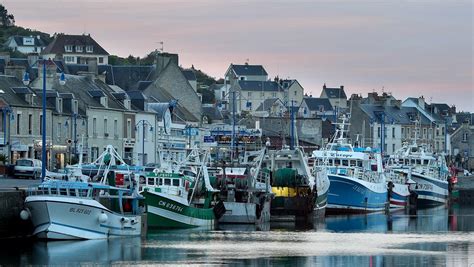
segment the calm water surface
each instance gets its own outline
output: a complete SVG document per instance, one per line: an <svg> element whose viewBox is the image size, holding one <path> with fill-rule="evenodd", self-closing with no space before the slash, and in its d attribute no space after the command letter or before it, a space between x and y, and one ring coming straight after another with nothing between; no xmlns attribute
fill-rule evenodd
<svg viewBox="0 0 474 267"><path fill-rule="evenodd" d="M474 266L474 207L439 207L425 210L419 210L416 215L410 215L402 211L390 215L380 214L349 216L332 216L311 224L295 225L291 223L284 223L264 225L258 228L242 225L227 225L221 229L213 231L199 230L149 231L146 238L79 241L60 241L50 242L32 241L2 242L0 249L0 265L89 265L93 264L106 265L153 265L157 264L180 265L253 265L257 266L274 265L301 266L434 266Z"/></svg>

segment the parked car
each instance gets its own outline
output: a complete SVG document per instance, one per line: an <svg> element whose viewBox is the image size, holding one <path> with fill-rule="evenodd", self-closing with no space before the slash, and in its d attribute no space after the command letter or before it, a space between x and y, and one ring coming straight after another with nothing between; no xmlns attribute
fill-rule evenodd
<svg viewBox="0 0 474 267"><path fill-rule="evenodd" d="M40 178L41 175L42 163L40 160L36 159L23 158L16 161L14 169L14 176L20 178L22 177L35 179Z"/></svg>

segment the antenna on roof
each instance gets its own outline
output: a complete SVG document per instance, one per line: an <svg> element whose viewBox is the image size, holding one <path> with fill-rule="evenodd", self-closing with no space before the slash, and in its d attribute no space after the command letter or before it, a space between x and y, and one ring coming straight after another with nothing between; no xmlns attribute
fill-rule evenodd
<svg viewBox="0 0 474 267"><path fill-rule="evenodd" d="M160 50L162 54L164 51L164 43L165 42L161 41L156 43L161 44L161 47Z"/></svg>

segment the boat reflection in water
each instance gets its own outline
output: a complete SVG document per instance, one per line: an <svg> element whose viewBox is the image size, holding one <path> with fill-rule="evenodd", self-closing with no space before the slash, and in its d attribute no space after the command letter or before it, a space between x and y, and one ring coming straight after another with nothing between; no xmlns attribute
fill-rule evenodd
<svg viewBox="0 0 474 267"><path fill-rule="evenodd" d="M32 261L28 264L43 265L64 265L69 263L74 265L78 263L85 264L108 264L111 262L136 262L142 260L141 249L141 237L133 237L131 238L116 238L112 240L102 239L103 240L67 241L41 242L34 242L32 249Z"/></svg>

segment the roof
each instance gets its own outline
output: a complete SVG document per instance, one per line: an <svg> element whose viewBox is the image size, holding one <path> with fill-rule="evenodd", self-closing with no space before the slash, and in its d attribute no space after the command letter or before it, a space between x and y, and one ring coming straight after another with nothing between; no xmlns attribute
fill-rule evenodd
<svg viewBox="0 0 474 267"><path fill-rule="evenodd" d="M304 97L303 101L307 104L306 105L310 111L320 111L322 106L322 109L325 111L331 111L334 109L333 108L329 100L330 99L324 98Z"/></svg>
<svg viewBox="0 0 474 267"><path fill-rule="evenodd" d="M384 114L386 124L387 123L391 123L402 124L406 125L409 124L414 124L415 119L420 118L422 125L430 125L430 120L422 114L414 107L404 107L384 106L368 104L360 104L361 110L366 113L371 120L375 121L379 121L382 113Z"/></svg>
<svg viewBox="0 0 474 267"><path fill-rule="evenodd" d="M219 109L213 106L203 106L202 109L203 116L207 116L209 119L214 120L222 120L223 118L223 116Z"/></svg>
<svg viewBox="0 0 474 267"><path fill-rule="evenodd" d="M148 98L141 92L143 91L134 90L132 91L127 91L127 93L130 99L133 100L145 100Z"/></svg>
<svg viewBox="0 0 474 267"><path fill-rule="evenodd" d="M343 88L333 88L323 87L323 91L326 92L327 97L330 98L340 98L347 99L347 97Z"/></svg>
<svg viewBox="0 0 474 267"><path fill-rule="evenodd" d="M14 87L10 88L12 89L14 93L19 94L32 94L33 92L27 87L21 86L23 87Z"/></svg>
<svg viewBox="0 0 474 267"><path fill-rule="evenodd" d="M74 99L74 94L70 93L60 93L59 96L64 99Z"/></svg>
<svg viewBox="0 0 474 267"><path fill-rule="evenodd" d="M474 113L465 112L461 112L456 114L456 118L457 124L468 123L468 121L470 125L474 125Z"/></svg>
<svg viewBox="0 0 474 267"><path fill-rule="evenodd" d="M109 55L109 53L103 48L89 35L77 35L57 34L54 39L42 52L42 54L62 54L73 53L71 52L65 52L65 45L80 46L84 46L82 52L78 52L74 50L74 54L80 53L80 54ZM85 46L93 45L93 52L91 53L86 52Z"/></svg>
<svg viewBox="0 0 474 267"><path fill-rule="evenodd" d="M237 65L231 64L230 68L231 68L236 75L241 76L245 76L249 75L254 76L259 76L268 75L268 74L262 65L250 65L246 64L242 65Z"/></svg>
<svg viewBox="0 0 474 267"><path fill-rule="evenodd" d="M195 71L189 70L182 70L183 75L185 76L188 81L193 81L197 80L196 76L194 72Z"/></svg>
<svg viewBox="0 0 474 267"><path fill-rule="evenodd" d="M112 95L113 95L115 99L119 100L123 100L128 99L128 95L124 92L120 92L116 93L112 93Z"/></svg>
<svg viewBox="0 0 474 267"><path fill-rule="evenodd" d="M9 38L10 39L14 39L17 45L20 46L28 46L32 47L34 46L45 47L47 44L45 40L40 36L20 36L16 35ZM34 42L32 43L24 44L23 38L33 38L34 40Z"/></svg>
<svg viewBox="0 0 474 267"><path fill-rule="evenodd" d="M280 91L282 90L280 86L277 82L271 81L238 81L238 83L241 89L245 91Z"/></svg>
<svg viewBox="0 0 474 267"><path fill-rule="evenodd" d="M103 97L106 95L100 90L90 90L88 91L89 95L91 95L93 97Z"/></svg>
<svg viewBox="0 0 474 267"><path fill-rule="evenodd" d="M277 98L268 98L270 99L266 99L257 107L256 111L265 111L270 110L275 103L276 102L280 99ZM280 100L281 105L283 105L283 102L282 104Z"/></svg>
<svg viewBox="0 0 474 267"><path fill-rule="evenodd" d="M20 80L15 77L11 76L0 75L0 98L7 104L11 106L17 106L40 107L41 102L38 96L33 98L34 102L32 106L24 100L26 99L21 95L16 93L12 88L22 88L23 84Z"/></svg>
<svg viewBox="0 0 474 267"><path fill-rule="evenodd" d="M139 81L137 85L137 89L140 91L142 91L146 89L152 82L153 81Z"/></svg>

